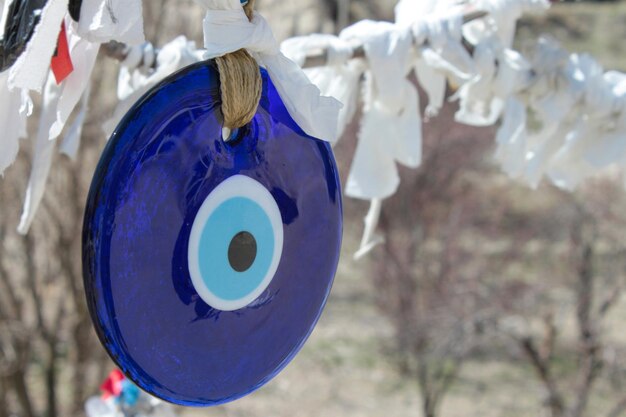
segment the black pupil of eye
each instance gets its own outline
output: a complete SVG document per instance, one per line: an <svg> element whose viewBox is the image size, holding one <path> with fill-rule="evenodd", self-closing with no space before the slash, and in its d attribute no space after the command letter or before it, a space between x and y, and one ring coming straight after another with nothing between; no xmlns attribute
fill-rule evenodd
<svg viewBox="0 0 626 417"><path fill-rule="evenodd" d="M229 263L234 270L238 272L244 272L250 268L254 262L257 254L257 244L253 235L246 231L242 231L233 237L229 246L228 253Z"/></svg>

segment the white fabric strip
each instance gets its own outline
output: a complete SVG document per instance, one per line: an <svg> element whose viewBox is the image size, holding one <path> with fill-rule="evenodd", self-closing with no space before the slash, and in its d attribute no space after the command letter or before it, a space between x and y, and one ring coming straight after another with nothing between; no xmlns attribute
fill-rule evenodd
<svg viewBox="0 0 626 417"><path fill-rule="evenodd" d="M56 141L49 139L49 132L56 119L56 111L61 93L61 89L56 83L51 72L47 80L43 96L43 107L35 143L35 147L30 177L29 181L22 215L18 229L18 233L23 234L27 234L34 219L37 210L43 198L46 184L54 155Z"/></svg>
<svg viewBox="0 0 626 417"><path fill-rule="evenodd" d="M359 94L359 87L361 78L366 69L366 64L361 60L351 60L353 53L353 48L351 44L333 35L326 35L317 34L308 36L291 38L281 44L281 51L300 66L304 65L307 56L323 50L328 52L328 65L305 69L304 71L310 81L320 89L322 95L335 98L344 105L339 114L337 129L337 141L343 134L346 127L352 120L357 110Z"/></svg>
<svg viewBox="0 0 626 417"><path fill-rule="evenodd" d="M8 83L10 89L24 89L41 93L43 87L50 67L50 62L56 48L61 26L68 9L68 0L49 0L42 10L40 21L35 30L25 50L11 68Z"/></svg>
<svg viewBox="0 0 626 417"><path fill-rule="evenodd" d="M80 109L71 126L67 130L66 134L59 149L61 153L65 154L67 156L74 162L77 158L82 136L83 127L86 120L87 114L89 107L89 102L91 94L91 84L88 84L87 88L83 94L80 103Z"/></svg>
<svg viewBox="0 0 626 417"><path fill-rule="evenodd" d="M0 39L4 37L4 30L6 26L6 21L8 17L8 12L9 8L12 3L13 0L5 0L7 1L0 0L0 10L2 10L2 14L0 18Z"/></svg>
<svg viewBox="0 0 626 417"><path fill-rule="evenodd" d="M125 43L131 45L136 45L145 42L143 26L143 17L142 4L141 0L83 0L82 2L80 18L77 27L77 31L81 37L88 41L95 43L105 43L113 40Z"/></svg>
<svg viewBox="0 0 626 417"><path fill-rule="evenodd" d="M362 43L366 53L367 68L364 92L364 110L356 153L351 167L345 192L348 196L372 201L372 207L366 219L366 228L357 257L362 257L381 242L374 232L376 228L383 200L396 192L400 182L397 162L416 169L421 163L422 152L421 133L421 120L418 94L416 88L407 78L413 55L413 35L410 28L401 28L391 23L364 21L347 28L340 34L340 38L346 41L357 40Z"/></svg>
<svg viewBox="0 0 626 417"><path fill-rule="evenodd" d="M66 21L67 33L71 59L74 66L74 70L61 85L61 94L56 112L57 112L57 118L50 130L50 139L56 139L61 133L68 119L91 81L91 75L94 68L100 45L86 40L78 35L75 24L69 17Z"/></svg>
<svg viewBox="0 0 626 417"><path fill-rule="evenodd" d="M103 125L104 133L109 137L121 119L134 104L150 89L172 73L194 63L202 60L203 51L198 50L194 42L190 42L184 36L180 36L162 47L156 58L156 66L154 70L147 70L139 65L150 57L143 57L147 49L144 45L133 47L129 51L127 60L122 64L118 80L118 96L119 102L111 119Z"/></svg>
<svg viewBox="0 0 626 417"><path fill-rule="evenodd" d="M497 89L503 97L508 97L501 127L497 135L498 149L496 157L507 174L523 181L531 187L537 187L544 178L550 179L555 185L568 190L574 189L586 179L611 166L619 166L626 172L626 75L615 72L606 73L594 59L587 55L569 55L554 41L540 39L532 61L534 80L524 89L523 84L528 82L528 71L519 65L522 57L508 50L498 58L499 70L509 71ZM533 130L529 134L528 112L533 114Z"/></svg>
<svg viewBox="0 0 626 417"><path fill-rule="evenodd" d="M418 58L415 63L415 72L420 84L427 93L429 100L427 111L427 117L433 117L437 115L445 100L446 89L448 78L460 83L470 80L475 71L474 64L470 56L461 43L462 37L462 15L458 13L447 13L428 16L425 20L417 20L411 25L414 37L420 45Z"/></svg>
<svg viewBox="0 0 626 417"><path fill-rule="evenodd" d="M387 198L395 192L399 184L396 161L414 168L421 164L421 120L419 114L417 92L415 86L408 81L406 77L409 70L413 41L410 30L400 30L392 23L364 21L347 28L339 36L346 41L357 39L363 43L367 56L368 68L364 99L364 112L358 146L350 172L346 189L346 195L355 198L370 200Z"/></svg>
<svg viewBox="0 0 626 417"><path fill-rule="evenodd" d="M67 0L64 0L64 12L70 54L74 70L59 86L49 70L51 55L44 61L30 62L37 67L33 73L40 72L43 67L48 75L44 95L42 113L36 140L34 158L21 220L17 231L25 235L30 228L36 212L42 200L49 174L57 138L61 135L70 116L82 98L84 102L83 106L87 105L89 85L101 42L116 40L134 43L143 40L143 22L141 12L141 2L137 0L84 0L79 24L67 17ZM61 151L76 158L85 115L82 111L77 117L72 128L61 147ZM43 17L37 33L45 33L52 28L52 17L44 21ZM54 34L54 46L56 46L61 24L59 21ZM30 44L28 48L40 48L39 43Z"/></svg>
<svg viewBox="0 0 626 417"><path fill-rule="evenodd" d="M354 255L354 260L359 260L363 258L379 245L385 242L384 238L375 232L379 222L382 209L382 200L378 199L373 199L371 202L369 211L364 220L364 231L359 250Z"/></svg>
<svg viewBox="0 0 626 417"><path fill-rule="evenodd" d="M337 138L338 115L342 105L334 98L321 96L320 90L312 84L297 64L290 60L282 54L268 24L261 15L255 13L251 23L244 12L239 0L196 0L208 10L204 20L204 31L206 54L207 59L218 57L244 48L254 54L260 65L264 66L277 89L288 111L296 123L309 135L319 139L334 142Z"/></svg>
<svg viewBox="0 0 626 417"><path fill-rule="evenodd" d="M470 81L460 87L453 99L460 99L460 108L455 116L456 122L476 126L489 126L495 124L504 111L506 100L529 86L533 78L533 73L530 64L518 53L509 49L504 49L497 37L490 37L482 40L475 47L474 55L476 74Z"/></svg>
<svg viewBox="0 0 626 417"><path fill-rule="evenodd" d="M0 176L4 175L4 171L15 161L19 151L19 140L27 136L26 132L27 112L25 109L21 109L22 99L22 95L21 90L16 90L10 91L7 84L9 73L6 71L0 74L0 125L2 129L2 133L0 136Z"/></svg>

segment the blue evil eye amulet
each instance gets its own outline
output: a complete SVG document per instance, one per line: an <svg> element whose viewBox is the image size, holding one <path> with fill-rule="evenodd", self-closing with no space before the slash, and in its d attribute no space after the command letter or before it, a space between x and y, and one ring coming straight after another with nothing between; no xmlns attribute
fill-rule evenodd
<svg viewBox="0 0 626 417"><path fill-rule="evenodd" d="M338 262L342 230L341 189L330 145L305 134L289 115L266 72L262 69L263 91L260 106L252 122L237 131L229 142L223 141L219 75L212 60L193 65L173 75L147 93L126 115L109 141L93 179L84 219L83 259L86 294L95 329L103 345L121 370L143 390L172 403L193 406L217 405L240 398L265 384L290 362L314 328L328 297Z"/></svg>

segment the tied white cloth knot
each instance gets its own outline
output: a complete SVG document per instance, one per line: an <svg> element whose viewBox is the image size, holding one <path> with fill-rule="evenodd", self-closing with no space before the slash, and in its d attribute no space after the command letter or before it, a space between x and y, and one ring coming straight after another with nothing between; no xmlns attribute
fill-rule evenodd
<svg viewBox="0 0 626 417"><path fill-rule="evenodd" d="M535 188L544 177L549 178L555 185L568 190L574 189L585 179L610 166L626 167L626 114L626 75L615 72L604 73L602 67L589 55L568 55L555 41L540 38L533 61L534 81L529 88L510 92L502 125L497 135L498 147L497 158L510 176L520 179ZM532 125L536 126L531 132L527 127L532 124L528 114L534 114Z"/></svg>
<svg viewBox="0 0 626 417"><path fill-rule="evenodd" d="M283 55L266 20L258 13L254 14L252 21L248 20L239 0L197 0L208 10L203 23L206 54L207 59L215 58L244 48L253 54L261 66L265 67L289 113L296 123L310 136L332 142L337 139L338 116L342 106L335 98L321 96L320 89L313 85L298 65Z"/></svg>
<svg viewBox="0 0 626 417"><path fill-rule="evenodd" d="M327 64L318 68L332 67L336 67L348 64L349 60L353 58L354 50L352 44L333 35L321 34L313 34L306 36L295 37L285 40L280 47L282 53L301 67L305 65L308 56L314 53L323 51L327 53ZM305 69L305 73L308 73L309 69Z"/></svg>
<svg viewBox="0 0 626 417"><path fill-rule="evenodd" d="M453 100L460 99L459 109L455 116L456 121L462 123L479 126L488 126L494 124L499 116L503 106L503 101L497 97L494 88L495 79L498 72L498 48L496 40L492 40L488 41L484 41L475 47L474 54L474 58L476 73L473 78L459 88L457 92L451 99Z"/></svg>
<svg viewBox="0 0 626 417"><path fill-rule="evenodd" d="M473 78L461 86L452 99L460 99L459 111L455 115L456 121L464 124L476 126L490 126L496 123L504 111L506 101L517 93L527 88L533 77L533 72L529 63L518 53L512 50L504 48L497 37L493 36L484 39L475 46L474 57L476 72Z"/></svg>
<svg viewBox="0 0 626 417"><path fill-rule="evenodd" d="M462 44L462 36L463 18L461 13L457 11L449 12L437 12L417 20L408 21L406 16L397 16L397 25L410 27L412 32L415 43L418 47L418 53L412 64L416 76L420 84L427 94L429 102L426 111L426 116L430 118L436 116L444 103L447 83L447 79L450 78L459 83L469 80L475 72L473 60ZM419 16L418 13L411 16Z"/></svg>
<svg viewBox="0 0 626 417"><path fill-rule="evenodd" d="M421 164L422 152L421 120L417 88L406 78L412 67L413 49L413 37L411 29L384 22L362 21L346 29L340 34L340 38L348 42L356 40L362 43L366 54L366 70L365 85L363 97L364 107L358 144L347 182L346 195L352 197L371 201L371 208L365 219L365 230L359 251L354 255L359 259L383 241L375 232L383 200L396 192L400 181L397 163L416 169Z"/></svg>
<svg viewBox="0 0 626 417"><path fill-rule="evenodd" d="M357 149L347 182L346 193L350 197L368 200L386 198L394 194L400 181L396 162L415 168L421 164L421 119L419 113L419 102L416 88L407 78L412 53L413 41L410 30L401 29L391 23L367 21L362 21L346 29L340 34L340 38L347 41L358 39L363 43L367 59L367 66L364 96L364 111Z"/></svg>
<svg viewBox="0 0 626 417"><path fill-rule="evenodd" d="M342 136L346 127L353 118L357 110L358 104L360 79L367 67L362 60L351 60L354 52L352 44L333 35L314 34L312 35L288 39L281 44L281 51L288 57L301 66L305 64L307 56L317 53L322 50L327 51L328 59L328 65L305 69L305 73L311 82L321 90L322 95L335 98L344 105L339 114L337 125L337 140Z"/></svg>
<svg viewBox="0 0 626 417"><path fill-rule="evenodd" d="M519 176L532 187L536 188L544 176L549 173L554 158L568 141L569 134L581 120L581 115L585 114L584 105L585 84L588 78L588 72L581 68L577 55L570 56L554 41L546 39L539 42L536 58L532 61L537 77L537 81L528 92L527 105L532 111L540 127L529 135L524 169ZM557 181L557 185L564 186Z"/></svg>
<svg viewBox="0 0 626 417"><path fill-rule="evenodd" d="M151 63L150 52L155 53L153 47L148 47L147 44L133 47L128 51L127 59L122 64L118 78L118 89L117 93L119 102L111 119L104 123L103 129L108 138L119 122L132 106L151 88L174 72L203 59L203 51L196 48L195 42L189 41L182 35L162 47Z"/></svg>
<svg viewBox="0 0 626 417"><path fill-rule="evenodd" d="M572 189L576 187L587 178L610 166L617 166L626 167L626 114L623 109L626 105L626 75L615 72L604 73L602 67L589 56L583 55L577 57L580 73L578 77L584 76L585 89L584 96L584 116L572 124L572 129L567 135L564 144L554 156L550 162L548 174L551 180L560 187L567 189Z"/></svg>

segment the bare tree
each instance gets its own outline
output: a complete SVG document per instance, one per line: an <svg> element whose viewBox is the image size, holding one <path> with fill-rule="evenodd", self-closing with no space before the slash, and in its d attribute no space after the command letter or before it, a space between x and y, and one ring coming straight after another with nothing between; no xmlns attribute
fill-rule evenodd
<svg viewBox="0 0 626 417"><path fill-rule="evenodd" d="M511 336L532 367L546 394L544 404L552 417L583 417L589 415L589 400L599 379L606 376L603 372L605 363L605 350L609 347L604 337L603 320L620 299L622 285L619 279L613 278L607 282L603 282L599 271L602 255L599 245L609 237L601 232L603 227L615 228L618 223L614 217L607 223L606 211L598 212L597 208L606 200L607 195L602 199L596 194L593 201L586 198L579 201L579 196L564 196L573 211L569 224L569 248L568 277L565 283L573 292L576 329L576 367L572 374L564 376L559 374L554 358L565 353L559 350L559 333L552 314L545 316L542 322L544 330L543 334L536 334L531 331ZM620 400L608 413L608 417L617 417L626 411L624 400ZM614 263L619 262L613 255L608 261ZM596 207L592 207L584 201L592 201ZM600 291L601 284L609 290ZM563 380L573 383L564 385Z"/></svg>
<svg viewBox="0 0 626 417"><path fill-rule="evenodd" d="M479 202L476 198L478 187L465 173L481 166L488 148L487 136L479 130L461 128L446 121L453 118L454 106L447 106L442 115L425 126L425 154L422 166L416 173L404 169L401 190L384 204L380 226L384 239L383 247L375 251L375 268L372 275L377 295L377 305L393 325L395 337L392 351L402 374L418 381L424 417L435 417L439 414L441 403L458 376L464 362L476 344L485 320L477 291L482 268L476 247L466 240L476 218Z"/></svg>

